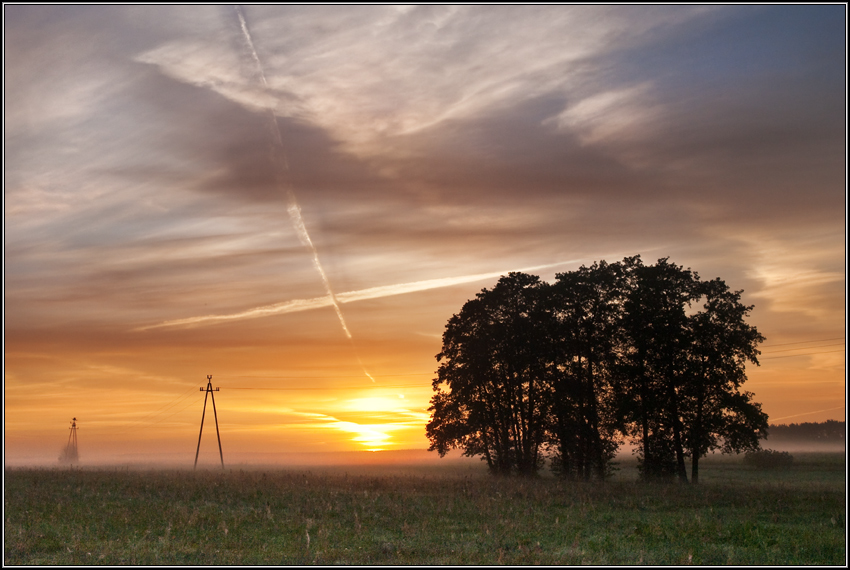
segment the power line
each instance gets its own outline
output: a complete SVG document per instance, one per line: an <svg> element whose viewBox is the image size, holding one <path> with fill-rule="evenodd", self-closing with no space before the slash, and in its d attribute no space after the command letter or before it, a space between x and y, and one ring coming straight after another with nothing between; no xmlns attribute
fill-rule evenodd
<svg viewBox="0 0 850 570"><path fill-rule="evenodd" d="M154 422L152 422L148 425L155 425L163 422L167 420L184 411L197 403L193 399L184 406L178 410L169 415L159 419Z"/></svg>
<svg viewBox="0 0 850 570"><path fill-rule="evenodd" d="M751 380L748 382L754 386L780 385L789 386L793 385L797 386L801 385L801 381L791 379L793 380L779 381L771 381ZM815 384L846 384L845 378L840 380L817 380L815 381L807 380L803 383L807 386Z"/></svg>
<svg viewBox="0 0 850 570"><path fill-rule="evenodd" d="M844 340L846 337L834 337L836 338L821 339L817 340L803 341L776 344L763 347L764 348L771 348L775 346L785 346L795 344L803 344L815 342L825 342L835 340Z"/></svg>
<svg viewBox="0 0 850 570"><path fill-rule="evenodd" d="M133 429L146 422L152 420L167 410L189 398L194 392L194 387L178 396L169 403L157 410L144 416L137 420L129 422L120 427L115 431L111 431L109 435L121 434ZM163 420L172 417L181 411L185 410L188 406L193 404L195 400L191 400L188 405L173 413L165 418L161 418L151 423L158 423Z"/></svg>
<svg viewBox="0 0 850 570"><path fill-rule="evenodd" d="M350 374L351 375L333 376L324 375L320 376L241 376L225 377L225 379L236 379L240 378L259 379L287 379L298 380L321 379L360 379L360 375ZM376 378L407 377L416 376L434 375L436 372L423 372L419 373L395 374L372 375Z"/></svg>
<svg viewBox="0 0 850 570"><path fill-rule="evenodd" d="M154 426L162 423L181 413L190 407L196 405L196 400L190 400L186 405L166 416L160 418L147 424L149 426ZM136 422L117 431L110 432L110 435L125 433L131 429L135 429L140 422Z"/></svg>
<svg viewBox="0 0 850 570"><path fill-rule="evenodd" d="M147 420L152 419L169 408L175 405L180 401L190 396L195 391L192 389L190 389L186 392L185 392L166 405L152 413L136 421L139 423L144 422Z"/></svg>
<svg viewBox="0 0 850 570"><path fill-rule="evenodd" d="M845 352L845 350L834 350L832 351L826 351L811 353L807 353L791 355L787 355L770 357L761 358L760 360L775 359L782 358L786 358L812 355L833 353L840 352Z"/></svg>
<svg viewBox="0 0 850 570"><path fill-rule="evenodd" d="M342 386L316 387L276 387L272 388L260 387L234 387L222 386L222 388L230 390L252 390L275 391L297 391L301 390L308 391L335 390L362 388L362 384L357 386ZM393 385L379 384L371 387L374 388L408 388L427 387L429 384L395 384Z"/></svg>
<svg viewBox="0 0 850 570"><path fill-rule="evenodd" d="M846 343L836 343L824 345L806 347L802 347L785 349L778 350L769 352L769 354L799 350L807 350L835 346L840 346Z"/></svg>

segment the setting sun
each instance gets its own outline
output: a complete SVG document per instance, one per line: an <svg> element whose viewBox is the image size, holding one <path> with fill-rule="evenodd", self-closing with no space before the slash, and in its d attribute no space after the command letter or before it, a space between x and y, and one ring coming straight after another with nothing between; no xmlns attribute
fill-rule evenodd
<svg viewBox="0 0 850 570"><path fill-rule="evenodd" d="M350 421L338 420L330 424L333 428L356 435L350 439L370 451L379 451L387 449L401 449L413 447L424 432L424 427L429 415L424 411L418 412L401 406L400 397L371 396L351 399L345 402L337 416Z"/></svg>

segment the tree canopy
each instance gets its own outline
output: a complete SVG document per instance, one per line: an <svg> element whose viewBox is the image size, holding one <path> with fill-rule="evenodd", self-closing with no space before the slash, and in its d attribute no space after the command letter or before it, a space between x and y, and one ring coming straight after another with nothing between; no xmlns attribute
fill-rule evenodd
<svg viewBox="0 0 850 570"><path fill-rule="evenodd" d="M557 275L553 285L525 273L512 273L501 278L492 290L484 289L449 320L444 335L426 432L431 448L443 456L451 449L461 449L466 456L482 456L492 473L534 475L549 457L552 469L564 479L603 479L608 475L613 457L626 439L635 445L644 479L675 478L687 483L686 457L691 459L691 481L699 481L699 459L714 449L727 453L756 450L767 429L767 418L750 393L742 390L747 362L757 364L758 346L765 339L746 320L753 307L740 304L741 291L731 291L722 280L701 281L697 273L661 259L647 267L637 255L612 264L602 262Z"/></svg>

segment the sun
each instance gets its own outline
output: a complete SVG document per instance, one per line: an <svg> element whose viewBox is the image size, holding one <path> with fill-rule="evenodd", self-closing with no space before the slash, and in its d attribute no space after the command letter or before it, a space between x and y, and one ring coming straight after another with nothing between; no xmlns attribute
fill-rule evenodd
<svg viewBox="0 0 850 570"><path fill-rule="evenodd" d="M405 399L398 394L380 395L348 399L339 415L343 417L347 414L356 414L358 418L364 418L362 422L336 418L332 425L336 429L352 434L351 440L369 451L382 451L399 444L393 434L399 431L411 429L412 425L422 423L421 415L407 408Z"/></svg>

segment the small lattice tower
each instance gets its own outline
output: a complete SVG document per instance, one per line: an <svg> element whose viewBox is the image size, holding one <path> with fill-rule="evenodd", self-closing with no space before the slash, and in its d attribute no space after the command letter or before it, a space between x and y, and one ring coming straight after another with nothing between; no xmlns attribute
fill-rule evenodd
<svg viewBox="0 0 850 570"><path fill-rule="evenodd" d="M76 418L74 417L71 421L70 431L68 441L59 459L62 463L77 463L79 457L78 452L77 429Z"/></svg>

